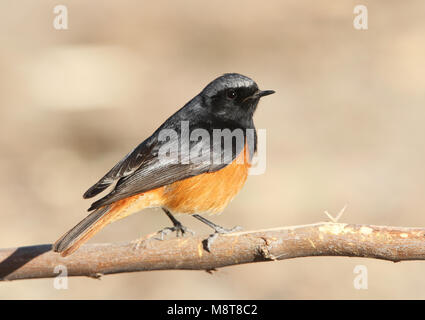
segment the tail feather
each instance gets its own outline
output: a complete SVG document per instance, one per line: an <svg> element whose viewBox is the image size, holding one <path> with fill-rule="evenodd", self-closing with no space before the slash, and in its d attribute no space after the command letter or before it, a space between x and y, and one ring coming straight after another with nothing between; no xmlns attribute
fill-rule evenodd
<svg viewBox="0 0 425 320"><path fill-rule="evenodd" d="M61 253L62 256L66 256L77 250L82 244L88 240L98 232L105 226L110 223L123 218L134 213L149 207L158 207L162 206L162 196L163 190L160 188L141 194L139 194L97 208L53 244L53 251Z"/></svg>
<svg viewBox="0 0 425 320"><path fill-rule="evenodd" d="M90 214L70 230L54 243L53 247L53 251L61 253L62 256L66 256L72 253L76 250L85 242L94 235L114 218L113 213L111 210L111 206L105 206L96 210Z"/></svg>

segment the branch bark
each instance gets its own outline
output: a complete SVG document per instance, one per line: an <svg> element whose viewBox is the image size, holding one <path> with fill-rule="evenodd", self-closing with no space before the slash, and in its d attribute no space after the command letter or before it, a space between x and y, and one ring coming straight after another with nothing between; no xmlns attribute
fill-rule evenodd
<svg viewBox="0 0 425 320"><path fill-rule="evenodd" d="M413 228L333 223L323 223L244 232L238 232L219 236L212 245L210 254L204 248L204 237L188 237L159 241L151 238L142 241L138 247L132 242L109 244L90 244L82 246L77 252L65 258L51 251L51 244L5 249L0 249L0 280L9 280L56 277L55 267L59 265L67 266L67 276L79 276L100 277L101 275L128 272L159 270L205 270L210 271L227 266L264 261L271 261L314 256L340 256L374 258L397 262L404 260L425 260L425 228Z"/></svg>

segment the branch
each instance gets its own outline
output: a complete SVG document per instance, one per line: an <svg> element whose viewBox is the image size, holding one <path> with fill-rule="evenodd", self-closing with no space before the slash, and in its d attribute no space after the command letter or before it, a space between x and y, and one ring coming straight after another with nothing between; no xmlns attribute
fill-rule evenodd
<svg viewBox="0 0 425 320"><path fill-rule="evenodd" d="M300 257L321 256L341 256L375 258L397 262L404 260L425 260L425 228L412 228L332 223L325 223L243 232L238 232L219 236L212 245L210 254L204 248L204 237L185 237L161 241L150 238L142 241L137 249L134 242L111 244L91 244L82 246L77 252L65 258L51 251L51 245L43 245L4 249L0 249L0 280L8 280L55 277L59 275L53 269L60 264L67 267L68 276L80 276L99 277L104 274L158 270L204 270L211 271L222 267L255 262L281 260Z"/></svg>

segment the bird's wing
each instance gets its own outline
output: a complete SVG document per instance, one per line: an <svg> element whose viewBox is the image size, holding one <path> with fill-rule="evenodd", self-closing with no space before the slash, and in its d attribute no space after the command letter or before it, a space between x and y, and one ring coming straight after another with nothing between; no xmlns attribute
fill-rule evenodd
<svg viewBox="0 0 425 320"><path fill-rule="evenodd" d="M135 172L148 157L152 154L152 150L156 144L152 137L146 140L139 145L129 153L121 160L104 176L95 184L91 187L84 193L83 198L90 198L95 196L105 190L109 186L117 180L121 178L125 177Z"/></svg>

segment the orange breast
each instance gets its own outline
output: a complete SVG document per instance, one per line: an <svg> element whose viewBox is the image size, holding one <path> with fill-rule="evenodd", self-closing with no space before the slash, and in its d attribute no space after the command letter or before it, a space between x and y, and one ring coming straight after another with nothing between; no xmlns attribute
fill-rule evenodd
<svg viewBox="0 0 425 320"><path fill-rule="evenodd" d="M220 213L236 195L242 188L247 178L250 165L247 144L245 144L245 148L232 163L222 169L212 173L206 173L176 182L164 187L163 200L163 206L173 213L195 214L208 213Z"/></svg>

